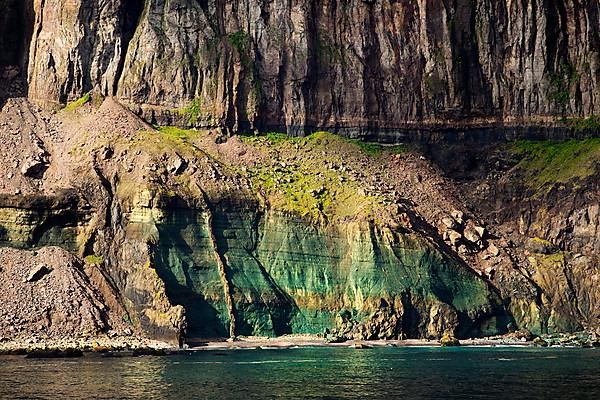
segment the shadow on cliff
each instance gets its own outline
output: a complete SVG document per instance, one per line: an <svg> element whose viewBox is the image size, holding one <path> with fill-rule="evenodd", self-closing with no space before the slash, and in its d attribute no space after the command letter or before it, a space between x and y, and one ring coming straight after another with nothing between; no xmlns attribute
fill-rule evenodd
<svg viewBox="0 0 600 400"><path fill-rule="evenodd" d="M117 93L119 81L122 74L130 43L136 31L140 19L144 9L145 2L137 0L126 0L122 2L120 11L121 21L121 44L122 42L121 54L112 88L112 95L116 95Z"/></svg>
<svg viewBox="0 0 600 400"><path fill-rule="evenodd" d="M213 229L219 253L226 256L228 276L236 291L248 294L235 302L236 326L236 334L249 336L257 334L279 336L292 333L291 320L299 310L293 299L277 285L256 255L256 251L258 236L258 224L261 217L260 213L244 210L240 213L236 206L223 201L213 212Z"/></svg>
<svg viewBox="0 0 600 400"><path fill-rule="evenodd" d="M197 232L199 226L197 216L192 212L179 212L168 215L167 223L159 225L160 245L156 247L154 257L156 271L165 284L167 296L173 304L182 305L186 310L187 336L191 338L207 338L228 337L227 322L222 319L223 313L207 300L203 293L195 286L199 284L197 275L210 272L205 264L197 259L197 252L201 251L202 247L200 243L191 244L196 248L191 248L189 235L183 233L187 230L193 232L191 236L198 238L202 236L201 232Z"/></svg>
<svg viewBox="0 0 600 400"><path fill-rule="evenodd" d="M4 106L7 99L13 97L22 97L27 95L27 73L29 57L29 49L33 32L34 19L33 0L7 0L0 3L0 109Z"/></svg>

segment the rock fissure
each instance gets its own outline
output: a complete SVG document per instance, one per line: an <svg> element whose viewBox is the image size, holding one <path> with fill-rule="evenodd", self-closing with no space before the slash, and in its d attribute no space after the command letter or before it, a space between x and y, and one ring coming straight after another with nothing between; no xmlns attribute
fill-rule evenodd
<svg viewBox="0 0 600 400"><path fill-rule="evenodd" d="M236 313L233 296L234 289L228 276L227 271L227 265L226 258L221 254L216 237L213 230L213 213L208 205L205 211L206 224L215 259L217 264L222 287L224 294L229 320L229 338L236 338Z"/></svg>

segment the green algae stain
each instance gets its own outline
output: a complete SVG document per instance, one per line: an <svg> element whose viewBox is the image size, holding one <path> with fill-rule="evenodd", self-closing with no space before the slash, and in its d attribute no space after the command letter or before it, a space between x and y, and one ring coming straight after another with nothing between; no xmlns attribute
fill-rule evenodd
<svg viewBox="0 0 600 400"><path fill-rule="evenodd" d="M191 336L227 336L228 313L218 270L207 230L212 229L218 250L226 263L226 275L232 286L237 335L278 336L284 334L318 334L337 328L341 310L348 310L354 320L364 321L379 310L381 304L406 304L408 314L412 308L426 314L428 309L436 304L446 304L465 321L459 334L476 332L472 316L491 316L499 301L482 280L416 237L381 231L368 223L352 223L345 227L320 228L303 220L275 212L260 215L245 209L234 209L219 205L213 212L213 224L209 229L200 215L180 210L172 213L158 227L161 239L155 252L155 264L158 275L164 280L169 297L174 303L185 305ZM413 327L414 335L422 334L423 328Z"/></svg>
<svg viewBox="0 0 600 400"><path fill-rule="evenodd" d="M183 305L186 310L186 317L188 324L188 335L192 337L226 337L229 321L224 295L214 254L203 215L196 211L181 209L173 209L167 215L164 222L158 225L160 239L155 250L154 262L157 273L164 282L169 299L175 304Z"/></svg>

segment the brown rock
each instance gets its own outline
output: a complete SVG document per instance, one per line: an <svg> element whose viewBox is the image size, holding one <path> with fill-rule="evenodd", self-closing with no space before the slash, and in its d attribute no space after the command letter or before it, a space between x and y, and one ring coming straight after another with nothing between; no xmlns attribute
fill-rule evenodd
<svg viewBox="0 0 600 400"><path fill-rule="evenodd" d="M30 270L28 274L27 278L25 278L24 282L33 282L37 281L41 279L46 275L50 273L52 270L45 265L41 264L36 267Z"/></svg>

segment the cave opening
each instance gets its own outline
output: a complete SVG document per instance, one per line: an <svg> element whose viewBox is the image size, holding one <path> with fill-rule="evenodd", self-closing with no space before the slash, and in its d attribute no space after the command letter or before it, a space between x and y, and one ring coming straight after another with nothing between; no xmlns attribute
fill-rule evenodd
<svg viewBox="0 0 600 400"><path fill-rule="evenodd" d="M120 12L121 18L121 32L122 44L121 55L116 75L115 81L113 85L113 95L116 95L118 88L118 84L120 80L128 51L129 45L135 33L144 9L145 2L137 0L125 0L122 4Z"/></svg>

